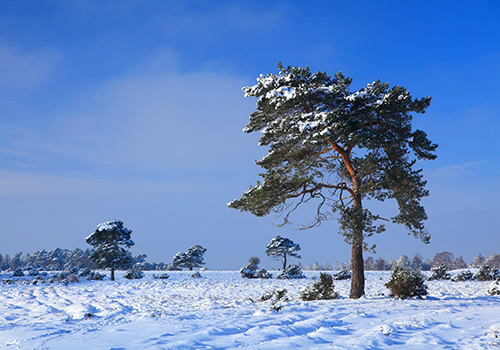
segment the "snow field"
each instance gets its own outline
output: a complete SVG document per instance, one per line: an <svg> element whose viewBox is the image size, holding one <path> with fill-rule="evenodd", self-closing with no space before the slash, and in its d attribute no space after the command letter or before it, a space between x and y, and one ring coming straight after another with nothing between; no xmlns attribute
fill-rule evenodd
<svg viewBox="0 0 500 350"><path fill-rule="evenodd" d="M341 293L341 300L303 302L298 297L300 291L311 282L311 278L296 280L279 280L243 279L238 272L203 271L202 278L193 278L187 272L169 272L170 278L165 280L153 279L150 272L141 280L125 280L118 272L116 281L83 281L66 285L43 283L36 285L17 283L0 285L0 348L11 349L265 349L421 349L486 349L500 347L500 297L486 294L492 282L475 282L427 281L429 295L426 300L401 300L389 298L385 284L391 272L367 272L366 296L358 300L348 299L350 280L335 281L335 289ZM289 300L278 304L282 307L279 312L271 310L272 301L260 302L259 297L266 291L287 288ZM307 277L317 277L319 272L306 272Z"/></svg>

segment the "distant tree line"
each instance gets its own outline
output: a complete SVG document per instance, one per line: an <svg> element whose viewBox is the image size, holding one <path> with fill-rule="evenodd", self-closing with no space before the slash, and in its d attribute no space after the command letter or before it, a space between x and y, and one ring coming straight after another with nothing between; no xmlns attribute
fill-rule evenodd
<svg viewBox="0 0 500 350"><path fill-rule="evenodd" d="M98 225L95 231L84 240L94 248L83 250L78 248L71 250L58 248L52 251L41 250L30 254L17 253L13 256L0 254L0 271L10 270L65 271L63 270L109 268L111 272L111 280L114 280L114 270L127 270L140 271L151 270L155 271L168 270L180 270L184 268L192 269L197 267L201 267L205 264L203 256L207 249L199 245L192 246L185 252L178 252L170 264L161 263L151 263L146 261L147 255L142 253L135 257L127 249L135 244L131 238L132 231L125 227L121 220L113 220Z"/></svg>
<svg viewBox="0 0 500 350"><path fill-rule="evenodd" d="M91 260L92 249L83 250L78 248L72 250L57 248L51 251L43 250L36 251L30 254L17 253L12 256L8 254L0 254L0 271L10 270L14 272L18 267L26 270L35 269L43 271L61 271L73 268L82 268L97 269L97 264ZM381 257L377 258L369 257L364 260L365 270L386 271L392 270L397 266L406 266L428 271L432 268L444 265L450 270L466 268L478 268L485 265L495 268L500 269L500 254L493 254L488 257L484 257L480 254L468 263L460 256L456 259L453 253L445 251L435 254L432 260L422 258L421 254L416 254L411 258L403 254L395 260L391 259L387 260ZM174 257L174 262L179 262L181 266L176 263L148 262L146 254L140 254L132 257L131 264L122 269L132 268L144 271L156 271L179 270L183 267L201 267L204 263L200 256L190 257L190 251L203 252L203 248L191 249L184 253L177 253ZM302 269L310 271L320 271L350 269L349 263L337 264L334 269L329 263L322 264L316 263L307 265ZM194 265L188 261L195 260ZM183 259L178 258L184 254Z"/></svg>
<svg viewBox="0 0 500 350"><path fill-rule="evenodd" d="M436 253L432 260L425 259L418 253L411 258L403 254L395 260L391 259L387 260L381 257L377 258L369 257L364 260L364 269L375 271L388 271L393 270L397 267L410 267L416 270L429 271L433 268L444 265L448 270L452 270L470 268L479 268L486 265L495 268L500 269L500 254L493 254L486 258L480 254L474 258L471 262L467 263L462 256L455 258L454 254L447 251ZM331 265L327 262L324 266L315 261L315 263L304 267L304 270L332 270ZM347 269L351 270L350 261L342 264L337 263L335 270Z"/></svg>

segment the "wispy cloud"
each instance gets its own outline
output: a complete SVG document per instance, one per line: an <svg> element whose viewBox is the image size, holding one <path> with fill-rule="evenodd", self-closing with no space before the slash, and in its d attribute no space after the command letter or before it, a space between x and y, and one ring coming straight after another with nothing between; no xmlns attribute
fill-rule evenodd
<svg viewBox="0 0 500 350"><path fill-rule="evenodd" d="M58 63L62 60L62 53L54 48L44 48L32 50L27 50L17 47L0 46L0 86L6 89L31 88L44 82L50 77Z"/></svg>
<svg viewBox="0 0 500 350"><path fill-rule="evenodd" d="M247 137L240 132L254 103L243 98L240 88L245 83L239 79L219 73L204 71L189 73L180 73L173 67L156 66L157 58L153 59L130 73L100 83L94 90L83 93L55 108L65 111L43 125L23 125L24 134L16 139L16 148L9 147L9 153L30 156L30 161L37 161L33 155L50 159L67 171L92 172L97 168L117 169L123 176L127 173L152 173L185 170L198 171L221 168L239 159L241 151L233 146Z"/></svg>

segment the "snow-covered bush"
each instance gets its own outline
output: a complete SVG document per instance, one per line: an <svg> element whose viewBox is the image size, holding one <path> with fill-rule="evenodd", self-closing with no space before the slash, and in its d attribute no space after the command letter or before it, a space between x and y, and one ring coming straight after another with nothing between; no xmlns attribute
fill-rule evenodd
<svg viewBox="0 0 500 350"><path fill-rule="evenodd" d="M13 272L12 276L15 277L24 277L25 275L24 271L22 270L24 269L18 268Z"/></svg>
<svg viewBox="0 0 500 350"><path fill-rule="evenodd" d="M334 291L333 276L329 274L324 273L320 273L318 281L314 282L301 291L299 295L301 299L305 301L320 300L328 300L341 298L339 292Z"/></svg>
<svg viewBox="0 0 500 350"><path fill-rule="evenodd" d="M500 278L500 272L498 269L491 267L487 265L483 265L478 269L480 270L476 273L475 278L479 281L488 281L495 280L499 278Z"/></svg>
<svg viewBox="0 0 500 350"><path fill-rule="evenodd" d="M440 265L435 267L431 268L432 274L428 279L431 280L448 280L452 277L451 276L447 271L447 265L443 264Z"/></svg>
<svg viewBox="0 0 500 350"><path fill-rule="evenodd" d="M489 289L488 294L493 296L496 295L500 295L500 279L499 279L492 283L492 284Z"/></svg>
<svg viewBox="0 0 500 350"><path fill-rule="evenodd" d="M140 279L144 277L144 273L142 271L134 269L129 269L123 276L124 278L129 279Z"/></svg>
<svg viewBox="0 0 500 350"><path fill-rule="evenodd" d="M474 279L474 274L469 270L464 270L460 272L452 277L451 280L456 282L459 281L468 281Z"/></svg>
<svg viewBox="0 0 500 350"><path fill-rule="evenodd" d="M344 268L343 269L333 274L333 279L338 280L343 280L350 279L352 276L351 272Z"/></svg>
<svg viewBox="0 0 500 350"><path fill-rule="evenodd" d="M264 269L259 269L258 266L251 263L249 263L241 268L240 272L243 278L262 278L267 279L272 277L270 273L266 272L268 271Z"/></svg>
<svg viewBox="0 0 500 350"><path fill-rule="evenodd" d="M202 275L198 272L196 272L190 275L192 278L202 278Z"/></svg>
<svg viewBox="0 0 500 350"><path fill-rule="evenodd" d="M91 271L88 275L87 279L90 280L103 280L105 277L105 275L94 271Z"/></svg>
<svg viewBox="0 0 500 350"><path fill-rule="evenodd" d="M168 279L169 277L169 275L165 273L159 275L153 274L153 278L156 279Z"/></svg>
<svg viewBox="0 0 500 350"><path fill-rule="evenodd" d="M302 268L298 265L290 265L276 277L279 279L294 279L305 278L305 276L302 272Z"/></svg>
<svg viewBox="0 0 500 350"><path fill-rule="evenodd" d="M427 295L427 287L424 283L425 279L421 272L408 268L400 267L396 267L392 273L388 282L384 285L391 291L390 296L402 299L405 299L411 297L420 297Z"/></svg>
<svg viewBox="0 0 500 350"><path fill-rule="evenodd" d="M86 267L85 267L79 270L79 276L82 277L89 276L92 272L92 270Z"/></svg>
<svg viewBox="0 0 500 350"><path fill-rule="evenodd" d="M263 293L259 300L262 302L269 301L271 301L270 311L271 310L279 312L282 308L283 307L282 302L287 302L289 299L287 295L287 290L285 289L274 289L274 290L266 292Z"/></svg>
<svg viewBox="0 0 500 350"><path fill-rule="evenodd" d="M28 269L28 276L38 276L40 273L38 268L33 268L35 267Z"/></svg>

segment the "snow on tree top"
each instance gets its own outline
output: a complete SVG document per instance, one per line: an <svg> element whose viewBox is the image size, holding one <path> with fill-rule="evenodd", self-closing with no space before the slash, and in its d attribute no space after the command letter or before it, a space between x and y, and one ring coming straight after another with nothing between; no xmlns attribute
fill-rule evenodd
<svg viewBox="0 0 500 350"><path fill-rule="evenodd" d="M124 224L120 225L121 221L115 220L112 221L109 221L98 225L97 228L98 231L102 231L113 230L120 227L121 226Z"/></svg>

